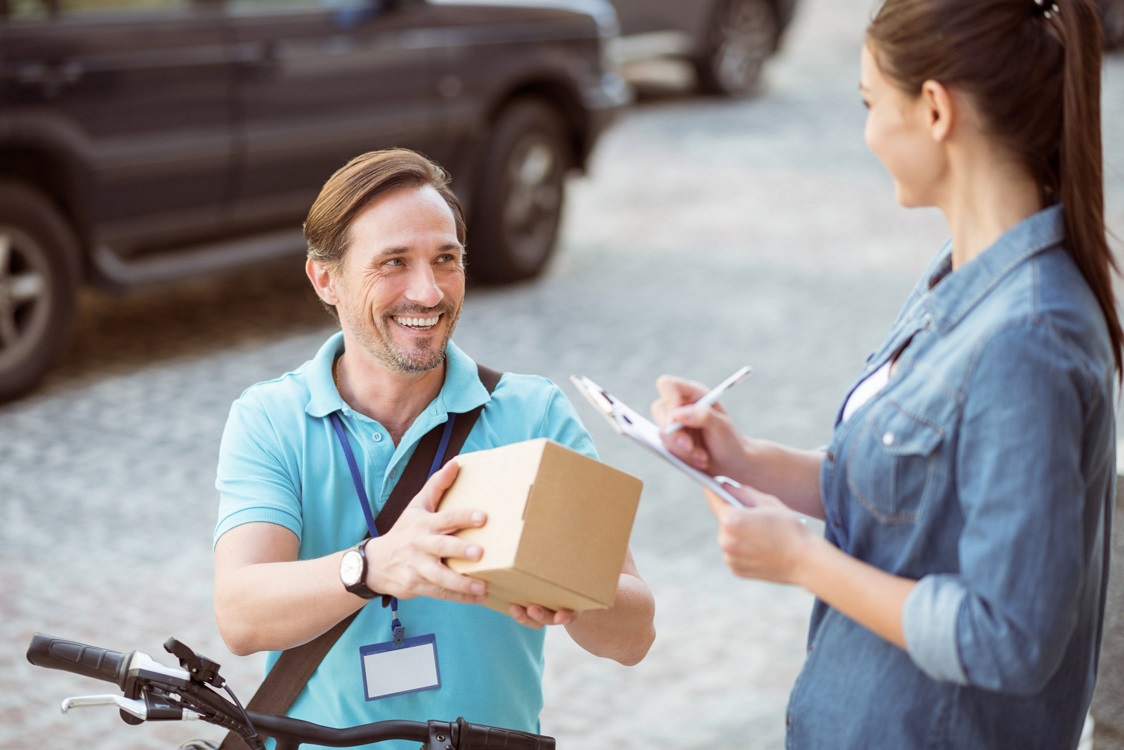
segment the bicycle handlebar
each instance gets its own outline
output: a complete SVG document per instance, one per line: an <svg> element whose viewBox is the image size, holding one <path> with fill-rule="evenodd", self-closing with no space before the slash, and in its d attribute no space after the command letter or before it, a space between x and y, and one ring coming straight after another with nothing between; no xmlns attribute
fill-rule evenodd
<svg viewBox="0 0 1124 750"><path fill-rule="evenodd" d="M218 675L219 666L171 639L164 648L180 657L181 665L192 666L203 660L209 667L205 674L160 664L143 652L122 653L42 634L34 634L26 656L33 665L65 671L114 683L124 692L124 699L105 695L66 699L64 709L81 705L117 705L128 723L196 718L234 731L260 745L259 733L276 738L278 750L295 749L305 742L338 747L349 747L387 740L410 740L423 742L423 747L445 750L555 750L555 738L520 731L470 723L461 717L454 722L381 721L349 728L333 728L293 718L245 711L210 688L224 683Z"/></svg>
<svg viewBox="0 0 1124 750"><path fill-rule="evenodd" d="M28 649L27 658L35 666L66 671L84 676L115 683L124 690L128 656L119 652L75 642L42 634L35 634Z"/></svg>

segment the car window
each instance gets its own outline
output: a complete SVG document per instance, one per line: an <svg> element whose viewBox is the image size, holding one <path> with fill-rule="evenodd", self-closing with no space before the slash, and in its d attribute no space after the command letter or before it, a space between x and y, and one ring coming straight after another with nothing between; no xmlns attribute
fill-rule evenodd
<svg viewBox="0 0 1124 750"><path fill-rule="evenodd" d="M7 20L12 22L29 21L40 21L52 18L87 18L111 15L128 15L158 13L189 7L193 4L192 0L0 0L0 20Z"/></svg>
<svg viewBox="0 0 1124 750"><path fill-rule="evenodd" d="M386 4L381 0L226 0L225 6L234 12L243 14L314 8L329 9L365 9L372 13L376 13Z"/></svg>

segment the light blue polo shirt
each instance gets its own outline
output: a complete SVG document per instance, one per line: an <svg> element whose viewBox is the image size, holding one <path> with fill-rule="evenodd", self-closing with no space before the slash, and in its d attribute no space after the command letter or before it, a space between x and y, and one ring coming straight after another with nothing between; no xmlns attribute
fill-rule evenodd
<svg viewBox="0 0 1124 750"><path fill-rule="evenodd" d="M358 543L367 530L344 453L328 416L339 410L376 516L422 437L453 413L460 414L488 402L460 452L464 453L545 437L596 459L594 444L570 403L554 383L539 376L505 374L490 398L478 377L476 364L451 342L447 349L446 380L441 390L395 447L386 430L377 422L351 409L340 397L331 377L331 364L344 348L342 333L334 334L313 359L280 378L252 386L233 404L221 443L216 485L221 495L215 541L231 528L249 522L271 522L291 530L300 540L299 559L315 559ZM295 702L288 715L330 726L343 727L390 719L454 721L460 715L472 722L532 731L539 731L544 631L527 628L483 606L458 604L421 597L399 602L399 615L410 636L435 634L441 688L369 701L365 697L359 649L391 640L390 612L376 598L367 605L333 648ZM372 750L414 750L416 742L373 744ZM268 654L267 670L277 661L277 652Z"/></svg>

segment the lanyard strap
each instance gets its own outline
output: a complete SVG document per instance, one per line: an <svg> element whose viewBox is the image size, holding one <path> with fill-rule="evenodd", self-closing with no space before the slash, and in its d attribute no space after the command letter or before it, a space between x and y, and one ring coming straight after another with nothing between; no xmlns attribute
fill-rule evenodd
<svg viewBox="0 0 1124 750"><path fill-rule="evenodd" d="M354 453L347 438L339 412L334 412L329 416L346 458L355 489L357 498L361 506L369 533L372 538L379 537L370 503ZM456 414L450 413L443 429L440 442L427 476L431 477L441 466L450 441L455 420ZM390 597L390 604L392 615L391 628L395 643L400 645L404 638L404 628L397 615L398 601L397 597Z"/></svg>

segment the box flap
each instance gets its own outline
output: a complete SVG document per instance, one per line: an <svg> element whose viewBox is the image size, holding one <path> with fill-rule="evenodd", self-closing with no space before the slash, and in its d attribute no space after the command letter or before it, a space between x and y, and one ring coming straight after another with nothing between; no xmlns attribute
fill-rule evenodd
<svg viewBox="0 0 1124 750"><path fill-rule="evenodd" d="M545 444L537 476L525 509L523 536L517 552L515 567L541 580L564 583L566 589L580 591L598 602L611 602L615 594L643 484L639 479L552 442Z"/></svg>
<svg viewBox="0 0 1124 750"><path fill-rule="evenodd" d="M479 561L449 560L449 566L458 572L469 573L479 570L511 567L515 562L523 527L523 520L527 499L539 468L545 440L538 440L459 455L454 459L461 466L457 478L445 494L439 506L440 510L463 508L482 509L489 515L484 527L459 531L456 536L482 546L484 554Z"/></svg>
<svg viewBox="0 0 1124 750"><path fill-rule="evenodd" d="M509 614L509 606L513 603L525 606L536 604L553 609L569 609L577 611L608 608L612 603L612 597L607 601L598 601L535 577L523 571L509 569L476 573L476 577L488 582L488 598L484 605L505 615Z"/></svg>

